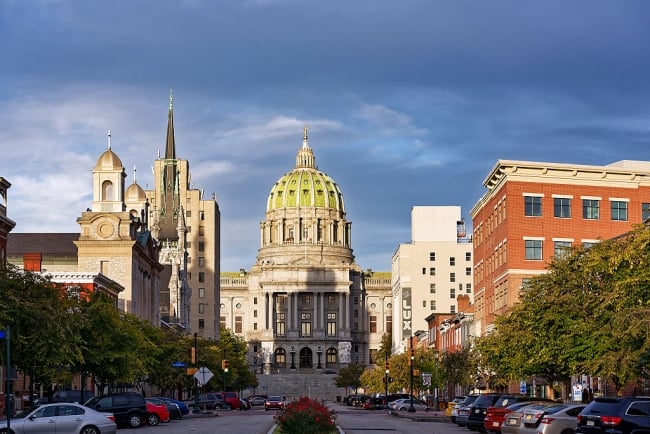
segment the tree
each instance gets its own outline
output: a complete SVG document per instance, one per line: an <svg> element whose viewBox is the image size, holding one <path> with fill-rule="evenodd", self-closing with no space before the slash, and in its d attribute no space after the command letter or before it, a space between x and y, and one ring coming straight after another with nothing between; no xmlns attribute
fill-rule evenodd
<svg viewBox="0 0 650 434"><path fill-rule="evenodd" d="M334 379L335 383L337 387L352 388L355 394L357 393L357 389L362 385L361 378L364 371L364 367L356 363L352 363L347 366L340 369L337 375Z"/></svg>

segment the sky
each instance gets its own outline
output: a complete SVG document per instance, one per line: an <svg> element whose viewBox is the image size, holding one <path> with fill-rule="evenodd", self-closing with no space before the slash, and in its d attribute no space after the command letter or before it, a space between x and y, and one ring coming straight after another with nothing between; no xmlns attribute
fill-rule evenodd
<svg viewBox="0 0 650 434"><path fill-rule="evenodd" d="M485 192L483 180L499 159L601 165L621 160L650 160L650 1L470 0L114 0L107 2L80 0L1 0L0 13L0 175L9 181L7 216L16 222L13 232L79 232L76 220L92 201L92 167L107 145L107 130L111 130L111 147L127 168L127 186L135 179L143 188L151 188L153 161L164 149L170 89L173 89L177 157L189 160L193 187L217 196L222 218L221 270L249 269L255 262L268 195L276 180L293 169L306 123L318 168L334 179L343 193L357 263L364 269L391 271L391 259L399 244L411 242L410 214L412 206L458 205L471 231L471 209Z"/></svg>

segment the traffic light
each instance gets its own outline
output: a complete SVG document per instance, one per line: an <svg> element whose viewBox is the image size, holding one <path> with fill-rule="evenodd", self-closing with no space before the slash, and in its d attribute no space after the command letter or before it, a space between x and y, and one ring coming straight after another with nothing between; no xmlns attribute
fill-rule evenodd
<svg viewBox="0 0 650 434"><path fill-rule="evenodd" d="M227 372L229 365L229 361L227 359L223 359L225 360L222 360L222 370L226 372Z"/></svg>
<svg viewBox="0 0 650 434"><path fill-rule="evenodd" d="M388 371L389 371L390 365L390 364L387 360L385 363L385 370Z"/></svg>

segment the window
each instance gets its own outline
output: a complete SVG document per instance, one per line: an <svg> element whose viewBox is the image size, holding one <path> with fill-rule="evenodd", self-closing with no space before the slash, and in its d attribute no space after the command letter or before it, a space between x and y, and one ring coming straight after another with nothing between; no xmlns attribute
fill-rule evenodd
<svg viewBox="0 0 650 434"><path fill-rule="evenodd" d="M205 288L198 288L198 294L199 298L205 298Z"/></svg>
<svg viewBox="0 0 650 434"><path fill-rule="evenodd" d="M455 282L456 280L456 274L455 272L451 272L450 275L450 282Z"/></svg>
<svg viewBox="0 0 650 434"><path fill-rule="evenodd" d="M466 286L466 293L471 293L472 288L472 284L471 283L467 283Z"/></svg>
<svg viewBox="0 0 650 434"><path fill-rule="evenodd" d="M359 311L355 309L354 312L354 317L357 318L358 318L359 314Z"/></svg>
<svg viewBox="0 0 650 434"><path fill-rule="evenodd" d="M628 202L622 201L613 200L611 203L611 219L615 221L628 221Z"/></svg>
<svg viewBox="0 0 650 434"><path fill-rule="evenodd" d="M258 311L257 310L253 310L253 317L256 318L257 318L258 314Z"/></svg>
<svg viewBox="0 0 650 434"><path fill-rule="evenodd" d="M568 254L568 252L572 245L571 241L554 241L554 255L559 258Z"/></svg>
<svg viewBox="0 0 650 434"><path fill-rule="evenodd" d="M199 319L198 322L198 328L201 330L205 329L205 320L203 319Z"/></svg>
<svg viewBox="0 0 650 434"><path fill-rule="evenodd" d="M649 218L650 218L650 203L642 203L642 221L644 221Z"/></svg>
<svg viewBox="0 0 650 434"><path fill-rule="evenodd" d="M465 257L466 257L466 261L471 261L472 255L472 253L470 252L466 252Z"/></svg>
<svg viewBox="0 0 650 434"><path fill-rule="evenodd" d="M450 305L450 313L455 314L456 312L456 306L454 305Z"/></svg>
<svg viewBox="0 0 650 434"><path fill-rule="evenodd" d="M455 257L450 257L449 262L450 266L455 266Z"/></svg>
<svg viewBox="0 0 650 434"><path fill-rule="evenodd" d="M387 315L386 318L386 330L392 330L392 315Z"/></svg>
<svg viewBox="0 0 650 434"><path fill-rule="evenodd" d="M302 312L304 313L301 313L301 337L310 337L311 335L311 314L306 312Z"/></svg>
<svg viewBox="0 0 650 434"><path fill-rule="evenodd" d="M377 316L370 315L369 332L372 333L376 333L377 331Z"/></svg>
<svg viewBox="0 0 650 434"><path fill-rule="evenodd" d="M591 199L583 199L583 219L599 219L599 200Z"/></svg>
<svg viewBox="0 0 650 434"><path fill-rule="evenodd" d="M472 268L470 267L466 267L465 272L466 276L471 276L472 272Z"/></svg>
<svg viewBox="0 0 650 434"><path fill-rule="evenodd" d="M198 306L198 313L201 314L205 314L205 310L206 304L204 303L199 303Z"/></svg>
<svg viewBox="0 0 650 434"><path fill-rule="evenodd" d="M434 300L430 300L430 310L436 310L436 301Z"/></svg>
<svg viewBox="0 0 650 434"><path fill-rule="evenodd" d="M305 294L303 294L302 297L302 304L308 305L311 304L311 295Z"/></svg>
<svg viewBox="0 0 650 434"><path fill-rule="evenodd" d="M275 361L276 365L282 366L286 366L286 351L282 348L280 348L276 350L275 355Z"/></svg>
<svg viewBox="0 0 650 434"><path fill-rule="evenodd" d="M205 249L205 243L203 241L199 241L198 248L199 252L203 252Z"/></svg>
<svg viewBox="0 0 650 434"><path fill-rule="evenodd" d="M450 288L450 298L455 298L456 296L456 289L454 288Z"/></svg>
<svg viewBox="0 0 650 434"><path fill-rule="evenodd" d="M204 236L205 234L205 227L203 226L199 226L199 236Z"/></svg>
<svg viewBox="0 0 650 434"><path fill-rule="evenodd" d="M205 265L205 257L199 257L199 267L204 267Z"/></svg>
<svg viewBox="0 0 650 434"><path fill-rule="evenodd" d="M254 297L253 300L253 304L256 305L257 303L257 297Z"/></svg>
<svg viewBox="0 0 650 434"><path fill-rule="evenodd" d="M542 260L542 240L525 240L525 260Z"/></svg>
<svg viewBox="0 0 650 434"><path fill-rule="evenodd" d="M374 364L376 363L377 349L370 349L369 352L369 362L370 364Z"/></svg>
<svg viewBox="0 0 650 434"><path fill-rule="evenodd" d="M191 211L192 210L188 210L186 212L185 211L186 217L190 218L192 216Z"/></svg>
<svg viewBox="0 0 650 434"><path fill-rule="evenodd" d="M429 260L431 261L435 261L436 256L435 252L430 252L429 255Z"/></svg>
<svg viewBox="0 0 650 434"><path fill-rule="evenodd" d="M225 328L226 326L226 317L224 316L220 316L220 327Z"/></svg>
<svg viewBox="0 0 650 434"><path fill-rule="evenodd" d="M330 294L328 295L327 296L327 303L330 304L334 304L335 302L335 296Z"/></svg>
<svg viewBox="0 0 650 434"><path fill-rule="evenodd" d="M332 313L328 313L327 316L328 320L327 325L327 335L328 337L332 337L336 336L336 328L337 330L336 323L336 314Z"/></svg>
<svg viewBox="0 0 650 434"><path fill-rule="evenodd" d="M332 366L336 364L337 362L337 350L334 348L328 348L326 351L326 366Z"/></svg>
<svg viewBox="0 0 650 434"><path fill-rule="evenodd" d="M109 261L100 261L100 272L105 275L108 276L110 275Z"/></svg>
<svg viewBox="0 0 650 434"><path fill-rule="evenodd" d="M353 298L353 304L358 305L359 303L359 298L360 297L356 296L354 297Z"/></svg>
<svg viewBox="0 0 650 434"><path fill-rule="evenodd" d="M422 269L422 274L425 275L426 275L427 270L424 266Z"/></svg>
<svg viewBox="0 0 650 434"><path fill-rule="evenodd" d="M430 283L430 293L435 294L436 290L436 284L434 283Z"/></svg>
<svg viewBox="0 0 650 434"><path fill-rule="evenodd" d="M243 326L242 328L243 319L242 316L236 316L235 319L235 333L242 333Z"/></svg>
<svg viewBox="0 0 650 434"><path fill-rule="evenodd" d="M186 244L186 246L189 250L192 246L192 245L191 241L187 241Z"/></svg>
<svg viewBox="0 0 650 434"><path fill-rule="evenodd" d="M525 206L525 216L542 216L542 197L536 196L524 196Z"/></svg>
<svg viewBox="0 0 650 434"><path fill-rule="evenodd" d="M200 220L204 221L203 220L205 219L205 215L204 211L200 211Z"/></svg>
<svg viewBox="0 0 650 434"><path fill-rule="evenodd" d="M571 199L567 198L555 197L554 200L554 217L561 218L571 218Z"/></svg>
<svg viewBox="0 0 650 434"><path fill-rule="evenodd" d="M205 282L205 273L203 272L199 272L198 279L199 282Z"/></svg>
<svg viewBox="0 0 650 434"><path fill-rule="evenodd" d="M423 300L422 303L422 307L425 308L426 308L426 300Z"/></svg>
<svg viewBox="0 0 650 434"><path fill-rule="evenodd" d="M254 330L258 330L258 325L257 323L253 323L253 328Z"/></svg>
<svg viewBox="0 0 650 434"><path fill-rule="evenodd" d="M276 322L276 335L279 336L285 336L286 331L285 328L285 317L286 319L285 313L277 313Z"/></svg>
<svg viewBox="0 0 650 434"><path fill-rule="evenodd" d="M436 271L435 267L433 267L429 269L429 275L434 276L436 275Z"/></svg>

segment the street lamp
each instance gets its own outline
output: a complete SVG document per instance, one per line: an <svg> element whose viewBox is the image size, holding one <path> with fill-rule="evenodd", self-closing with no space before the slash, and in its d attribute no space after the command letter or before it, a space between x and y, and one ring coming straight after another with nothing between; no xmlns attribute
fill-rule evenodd
<svg viewBox="0 0 650 434"><path fill-rule="evenodd" d="M295 351L296 353L294 346L291 346L290 352L291 356L291 365L290 369L296 369L294 361Z"/></svg>
<svg viewBox="0 0 650 434"><path fill-rule="evenodd" d="M411 340L410 359L410 405L407 411L410 412L414 412L416 411L413 404L413 395L414 369L414 365L415 359L414 350L412 347L412 342Z"/></svg>
<svg viewBox="0 0 650 434"><path fill-rule="evenodd" d="M321 346L318 346L317 351L318 360L318 364L317 369L322 369L321 364L321 359L322 351Z"/></svg>

